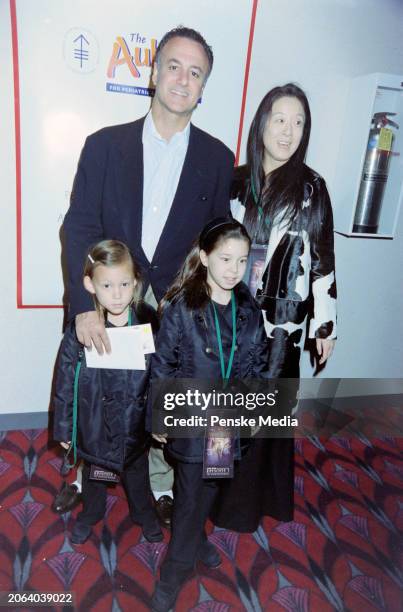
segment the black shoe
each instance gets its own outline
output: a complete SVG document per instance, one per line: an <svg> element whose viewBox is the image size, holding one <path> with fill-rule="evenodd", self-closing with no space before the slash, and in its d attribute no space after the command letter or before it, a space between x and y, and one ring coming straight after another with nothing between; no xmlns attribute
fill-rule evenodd
<svg viewBox="0 0 403 612"><path fill-rule="evenodd" d="M151 612L167 612L172 609L175 603L178 594L180 590L182 585L178 585L174 586L166 582L160 580L156 585L154 592L151 599Z"/></svg>
<svg viewBox="0 0 403 612"><path fill-rule="evenodd" d="M132 514L131 517L134 523L141 526L143 535L146 540L151 543L159 542L163 540L163 536L158 519L153 509L152 508L150 514L145 517L140 517Z"/></svg>
<svg viewBox="0 0 403 612"><path fill-rule="evenodd" d="M211 569L215 569L219 567L222 563L222 559L215 546L210 542L206 540L199 549L198 553L197 560L202 562L205 566Z"/></svg>
<svg viewBox="0 0 403 612"><path fill-rule="evenodd" d="M92 530L91 526L84 524L77 520L74 525L70 540L74 544L82 544L88 539L91 534Z"/></svg>
<svg viewBox="0 0 403 612"><path fill-rule="evenodd" d="M162 541L164 536L159 524L158 520L156 516L152 516L142 522L142 532L144 537L148 542L153 543Z"/></svg>
<svg viewBox="0 0 403 612"><path fill-rule="evenodd" d="M51 507L53 511L59 514L62 514L72 510L80 503L82 498L81 493L78 492L77 486L73 484L71 485L64 482Z"/></svg>
<svg viewBox="0 0 403 612"><path fill-rule="evenodd" d="M171 526L171 522L173 507L173 499L167 495L162 495L159 499L155 501L155 509L159 520L161 525L169 530Z"/></svg>

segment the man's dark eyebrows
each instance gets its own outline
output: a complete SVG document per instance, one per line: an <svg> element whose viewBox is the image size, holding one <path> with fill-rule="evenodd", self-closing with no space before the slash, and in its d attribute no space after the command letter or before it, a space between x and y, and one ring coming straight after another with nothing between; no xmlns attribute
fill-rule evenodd
<svg viewBox="0 0 403 612"><path fill-rule="evenodd" d="M177 63L175 64L181 65L181 61L173 57L167 59L167 63L172 62ZM191 66L191 69L196 69L201 72L200 73L204 74L204 73L203 69L199 66L197 65L193 65L195 66Z"/></svg>

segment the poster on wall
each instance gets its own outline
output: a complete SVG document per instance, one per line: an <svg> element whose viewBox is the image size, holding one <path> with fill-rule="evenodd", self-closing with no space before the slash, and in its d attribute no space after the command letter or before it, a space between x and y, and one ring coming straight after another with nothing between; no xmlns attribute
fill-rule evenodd
<svg viewBox="0 0 403 612"><path fill-rule="evenodd" d="M201 32L214 51L214 67L202 99L192 118L196 125L221 139L235 152L237 143L244 89L245 70L252 33L251 20L256 1L235 2L231 0L175 0L174 4L159 0L115 0L113 4L90 0L10 0L14 71L17 163L18 285L18 307L59 307L62 303L64 289L62 269L60 232L64 216L68 208L71 189L81 149L87 135L104 126L128 122L145 115L149 110L152 97L151 67L159 39L167 31L181 23ZM42 272L46 261L46 275Z"/></svg>

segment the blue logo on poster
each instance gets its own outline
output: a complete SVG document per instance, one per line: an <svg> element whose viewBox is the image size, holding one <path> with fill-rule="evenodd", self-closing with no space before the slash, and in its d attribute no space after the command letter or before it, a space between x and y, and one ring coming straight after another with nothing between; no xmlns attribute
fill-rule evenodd
<svg viewBox="0 0 403 612"><path fill-rule="evenodd" d="M91 46L89 42L81 33L74 41L75 43L79 43L79 47L74 49L74 58L79 60L81 70L83 67L83 62L89 61L89 51L83 48L83 43L87 47Z"/></svg>
<svg viewBox="0 0 403 612"><path fill-rule="evenodd" d="M114 83L106 82L106 91L110 92L130 94L138 95L143 96L153 97L156 89L145 87L141 87Z"/></svg>
<svg viewBox="0 0 403 612"><path fill-rule="evenodd" d="M89 73L94 71L98 64L99 58L99 48L98 43L94 35L88 30L81 28L73 28L67 32L64 39L63 52L65 62L73 71L81 73Z"/></svg>

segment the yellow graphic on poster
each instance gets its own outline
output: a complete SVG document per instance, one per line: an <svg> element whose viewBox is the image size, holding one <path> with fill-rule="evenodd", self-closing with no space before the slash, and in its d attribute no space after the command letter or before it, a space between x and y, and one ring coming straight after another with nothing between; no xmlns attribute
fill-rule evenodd
<svg viewBox="0 0 403 612"><path fill-rule="evenodd" d="M113 44L112 53L109 60L107 71L108 82L106 84L106 89L108 92L123 93L129 93L137 95L149 96L153 96L154 92L153 88L148 87L150 79L152 65L156 55L158 40L152 36L148 47L148 42L147 37L136 32L129 34L126 38L123 36L117 36ZM121 76L123 73L123 80L130 78L130 83L115 81L117 68ZM140 79L143 75L143 82L140 86L132 84L134 79ZM127 67L126 73L118 69L123 66ZM146 67L147 71L140 72L141 67Z"/></svg>

